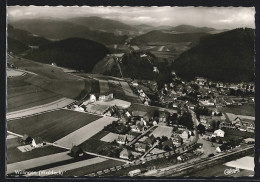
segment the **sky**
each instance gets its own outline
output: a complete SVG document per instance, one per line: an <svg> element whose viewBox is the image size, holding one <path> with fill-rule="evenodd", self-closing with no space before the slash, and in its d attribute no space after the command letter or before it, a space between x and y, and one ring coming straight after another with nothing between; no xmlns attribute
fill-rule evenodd
<svg viewBox="0 0 260 182"><path fill-rule="evenodd" d="M108 7L98 6L94 7L84 6L72 6L68 7L60 6L53 7L47 6L9 6L7 10L7 15L9 20L17 20L31 18L41 18L45 17L65 19L74 17L97 16L121 21L127 24L146 24L156 26L166 25L175 26L184 24L202 27L210 27L218 29L230 29L244 27L255 28L255 11L254 7L166 7Z"/></svg>

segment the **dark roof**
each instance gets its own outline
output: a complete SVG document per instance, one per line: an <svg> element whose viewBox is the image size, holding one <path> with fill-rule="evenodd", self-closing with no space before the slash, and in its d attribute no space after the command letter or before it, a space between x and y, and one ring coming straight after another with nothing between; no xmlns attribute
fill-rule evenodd
<svg viewBox="0 0 260 182"><path fill-rule="evenodd" d="M41 137L35 137L34 140L36 144L39 143L43 143L43 141Z"/></svg>
<svg viewBox="0 0 260 182"><path fill-rule="evenodd" d="M27 140L28 138L32 138L30 137L26 134L24 134L22 138L22 140Z"/></svg>
<svg viewBox="0 0 260 182"><path fill-rule="evenodd" d="M71 148L71 152L78 153L79 152L80 153L84 151L78 146L74 146Z"/></svg>
<svg viewBox="0 0 260 182"><path fill-rule="evenodd" d="M170 146L173 145L173 141L171 139L167 139L169 140L163 142L162 145L166 146L166 145Z"/></svg>
<svg viewBox="0 0 260 182"><path fill-rule="evenodd" d="M136 143L135 146L137 148L146 149L147 145L143 143Z"/></svg>

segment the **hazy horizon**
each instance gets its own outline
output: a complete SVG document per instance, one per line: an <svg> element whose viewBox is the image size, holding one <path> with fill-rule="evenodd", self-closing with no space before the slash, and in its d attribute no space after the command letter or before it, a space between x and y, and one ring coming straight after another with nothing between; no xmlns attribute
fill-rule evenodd
<svg viewBox="0 0 260 182"><path fill-rule="evenodd" d="M255 7L107 7L99 6L97 7L81 6L82 7L74 6L67 7L61 6L52 7L48 6L7 6L7 17L9 21L36 18L45 18L47 17L51 19L65 19L77 17L86 17L95 16L103 18L115 20L132 25L145 24L153 26L176 26L185 24L200 27L211 27L217 29L232 29L242 27L255 28Z"/></svg>

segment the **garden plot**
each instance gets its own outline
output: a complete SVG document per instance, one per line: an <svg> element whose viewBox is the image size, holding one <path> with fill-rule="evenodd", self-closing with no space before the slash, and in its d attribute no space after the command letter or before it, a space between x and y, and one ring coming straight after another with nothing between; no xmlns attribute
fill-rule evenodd
<svg viewBox="0 0 260 182"><path fill-rule="evenodd" d="M107 80L99 80L100 94L103 94L109 92L109 85Z"/></svg>
<svg viewBox="0 0 260 182"><path fill-rule="evenodd" d="M56 141L55 143L64 147L68 147L70 148L74 145L79 145L93 136L97 133L103 130L104 126L105 126L112 123L113 121L117 120L117 118L109 117L103 117L101 118L96 120L85 126L81 128Z"/></svg>
<svg viewBox="0 0 260 182"><path fill-rule="evenodd" d="M119 134L113 133L112 132L108 134L99 140L106 142L112 142L118 138Z"/></svg>
<svg viewBox="0 0 260 182"><path fill-rule="evenodd" d="M155 138L165 136L169 138L172 136L172 127L163 126L159 126L149 135L154 135Z"/></svg>

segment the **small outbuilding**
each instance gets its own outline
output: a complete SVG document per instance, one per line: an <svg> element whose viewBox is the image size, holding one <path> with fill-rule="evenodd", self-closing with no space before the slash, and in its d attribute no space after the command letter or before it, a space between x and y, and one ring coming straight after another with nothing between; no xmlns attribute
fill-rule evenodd
<svg viewBox="0 0 260 182"><path fill-rule="evenodd" d="M224 137L225 133L223 130L219 129L214 131L214 135L218 136L219 137Z"/></svg>
<svg viewBox="0 0 260 182"><path fill-rule="evenodd" d="M21 140L23 143L27 144L31 144L33 140L29 135L25 134L24 134Z"/></svg>
<svg viewBox="0 0 260 182"><path fill-rule="evenodd" d="M84 155L84 153L82 149L83 148L81 148L77 146L73 146L71 149L70 154L72 157L76 158Z"/></svg>

